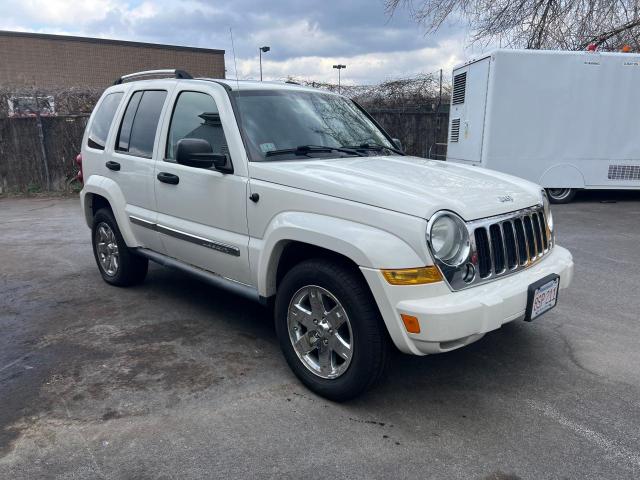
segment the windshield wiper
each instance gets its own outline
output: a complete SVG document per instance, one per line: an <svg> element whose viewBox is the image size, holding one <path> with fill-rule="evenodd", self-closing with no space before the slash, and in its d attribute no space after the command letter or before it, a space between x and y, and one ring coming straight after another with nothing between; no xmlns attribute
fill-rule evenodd
<svg viewBox="0 0 640 480"><path fill-rule="evenodd" d="M350 146L352 145L342 147L355 150L367 150L378 151L386 149L403 156L407 154L398 149L377 143L363 143L359 145Z"/></svg>
<svg viewBox="0 0 640 480"><path fill-rule="evenodd" d="M364 156L366 155L353 149L346 147L335 147L315 145L302 145L295 148L272 150L265 153L265 157L287 154L302 155L307 155L310 153L329 153L335 151L357 156Z"/></svg>

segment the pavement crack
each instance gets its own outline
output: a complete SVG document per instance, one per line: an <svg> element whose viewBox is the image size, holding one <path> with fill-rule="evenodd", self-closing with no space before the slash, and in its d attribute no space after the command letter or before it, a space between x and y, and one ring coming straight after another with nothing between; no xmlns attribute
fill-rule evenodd
<svg viewBox="0 0 640 480"><path fill-rule="evenodd" d="M540 412L547 417L555 421L561 425L571 430L576 434L590 441L606 452L612 457L624 460L629 464L637 468L640 468L640 452L631 450L617 442L594 430L586 426L580 424L568 418L549 404L528 400L527 402L531 408Z"/></svg>

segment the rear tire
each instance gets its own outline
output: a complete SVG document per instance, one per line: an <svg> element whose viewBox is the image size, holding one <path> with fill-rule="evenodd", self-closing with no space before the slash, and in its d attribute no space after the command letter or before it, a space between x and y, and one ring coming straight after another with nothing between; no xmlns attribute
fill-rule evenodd
<svg viewBox="0 0 640 480"><path fill-rule="evenodd" d="M275 302L275 326L280 345L286 360L293 372L309 389L326 398L336 401L345 401L357 396L373 386L383 375L388 356L389 344L386 329L372 294L358 271L350 266L321 259L306 260L293 268L284 277L278 289Z"/></svg>
<svg viewBox="0 0 640 480"><path fill-rule="evenodd" d="M549 188L546 189L550 202L554 204L563 204L570 203L574 198L576 194L577 190L572 188Z"/></svg>
<svg viewBox="0 0 640 480"><path fill-rule="evenodd" d="M102 208L96 213L93 220L92 235L92 241L94 256L102 277L107 283L117 286L128 286L140 283L145 279L148 268L148 260L132 252L127 246L121 234L116 221L110 209Z"/></svg>

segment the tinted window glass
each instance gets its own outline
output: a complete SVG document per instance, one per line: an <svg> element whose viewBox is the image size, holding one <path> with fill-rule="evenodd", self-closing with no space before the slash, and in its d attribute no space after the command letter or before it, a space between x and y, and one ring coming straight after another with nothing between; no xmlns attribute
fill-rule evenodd
<svg viewBox="0 0 640 480"><path fill-rule="evenodd" d="M136 92L131 98L121 124L116 149L122 151L141 157L151 158L159 119L167 93L166 91L150 91ZM136 97L139 93L142 96Z"/></svg>
<svg viewBox="0 0 640 480"><path fill-rule="evenodd" d="M121 92L108 94L103 100L93 120L88 138L88 147L104 150L108 133L117 108L122 98L123 94Z"/></svg>
<svg viewBox="0 0 640 480"><path fill-rule="evenodd" d="M211 144L213 152L228 154L228 149L218 110L214 99L207 94L196 92L181 92L176 102L168 135L166 159L175 159L175 155L178 141L185 138L195 138L207 140Z"/></svg>
<svg viewBox="0 0 640 480"><path fill-rule="evenodd" d="M133 125L133 121L141 99L144 92L140 91L134 93L130 100L122 120L117 142L116 150L128 152L131 129Z"/></svg>

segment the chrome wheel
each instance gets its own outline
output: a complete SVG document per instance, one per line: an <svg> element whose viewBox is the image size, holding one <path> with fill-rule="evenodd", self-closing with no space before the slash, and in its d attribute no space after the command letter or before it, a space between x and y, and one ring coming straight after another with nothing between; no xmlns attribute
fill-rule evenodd
<svg viewBox="0 0 640 480"><path fill-rule="evenodd" d="M101 222L96 229L96 250L99 262L104 272L109 276L114 276L117 274L120 264L118 247L116 237L110 226L106 222Z"/></svg>
<svg viewBox="0 0 640 480"><path fill-rule="evenodd" d="M341 376L348 368L353 356L353 335L349 319L343 307L334 295L322 287L311 285L299 289L293 296L289 304L287 316L287 322L289 337L297 356L306 368L319 377L327 379L332 379Z"/></svg>
<svg viewBox="0 0 640 480"><path fill-rule="evenodd" d="M557 201L561 201L564 200L570 196L572 192L572 188L555 188L557 189L550 188L548 191L549 196L553 198L553 199Z"/></svg>

